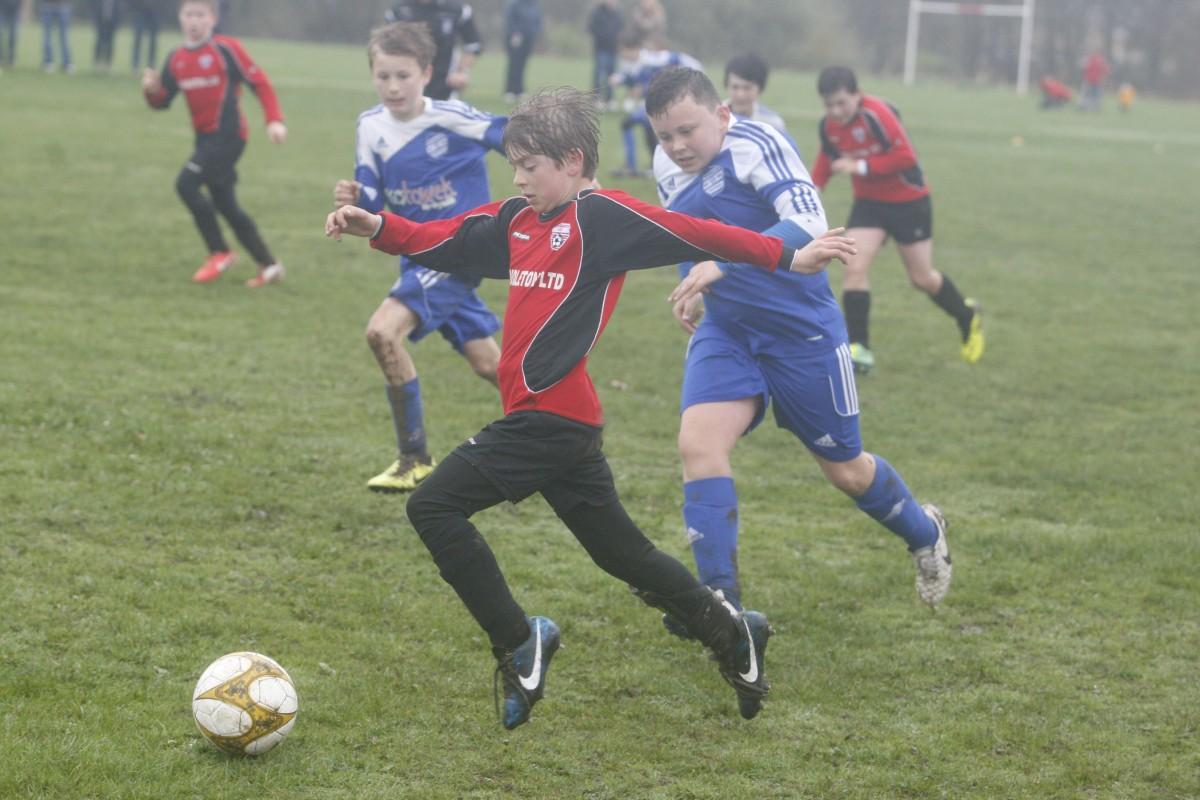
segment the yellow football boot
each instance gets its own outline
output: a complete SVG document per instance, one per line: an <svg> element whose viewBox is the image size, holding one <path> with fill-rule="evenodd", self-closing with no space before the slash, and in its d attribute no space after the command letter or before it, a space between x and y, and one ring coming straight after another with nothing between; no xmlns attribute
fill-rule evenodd
<svg viewBox="0 0 1200 800"><path fill-rule="evenodd" d="M436 463L430 456L403 455L386 470L368 481L367 486L371 491L383 493L401 493L411 491L434 470Z"/></svg>
<svg viewBox="0 0 1200 800"><path fill-rule="evenodd" d="M981 310L976 300L967 299L964 304L973 309L974 313L971 319L969 330L962 344L961 353L963 360L970 364L975 364L981 359L985 348L985 339L983 330Z"/></svg>

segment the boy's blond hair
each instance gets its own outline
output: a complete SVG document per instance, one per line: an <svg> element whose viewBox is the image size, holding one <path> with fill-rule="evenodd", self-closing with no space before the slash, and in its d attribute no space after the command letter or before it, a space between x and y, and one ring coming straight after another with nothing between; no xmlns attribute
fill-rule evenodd
<svg viewBox="0 0 1200 800"><path fill-rule="evenodd" d="M597 99L595 93L581 91L573 87L562 86L541 89L512 113L504 130L502 142L505 152L511 160L533 155L545 155L561 166L573 150L580 150L583 156L583 177L593 178L598 165L599 130L597 114Z"/></svg>
<svg viewBox="0 0 1200 800"><path fill-rule="evenodd" d="M394 56L410 56L416 60L421 70L428 68L432 63L436 53L436 46L426 25L419 23L398 22L372 29L368 45L368 62L372 67L376 52Z"/></svg>
<svg viewBox="0 0 1200 800"><path fill-rule="evenodd" d="M181 0L178 4L178 8L181 9L186 5L194 3L202 4L208 7L212 11L214 15L219 15L219 0Z"/></svg>

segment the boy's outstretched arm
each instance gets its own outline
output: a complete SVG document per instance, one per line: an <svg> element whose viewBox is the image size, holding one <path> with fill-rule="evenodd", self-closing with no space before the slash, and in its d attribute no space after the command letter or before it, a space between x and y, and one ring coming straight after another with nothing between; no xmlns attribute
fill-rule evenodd
<svg viewBox="0 0 1200 800"><path fill-rule="evenodd" d="M528 206L520 197L494 202L449 219L417 223L387 211L377 214L349 205L337 209L326 217L325 235L340 240L342 234L370 237L372 248L394 255L406 255L421 265L438 271L482 277L507 278L509 273L509 251L506 237L507 225L513 215Z"/></svg>
<svg viewBox="0 0 1200 800"><path fill-rule="evenodd" d="M821 271L831 260L836 259L845 263L847 258L855 253L854 240L843 236L845 228L836 228L828 231L796 251L792 259L790 271L811 274ZM669 296L668 300L678 307L681 303L706 290L708 286L725 276L719 265L709 260L695 265Z"/></svg>

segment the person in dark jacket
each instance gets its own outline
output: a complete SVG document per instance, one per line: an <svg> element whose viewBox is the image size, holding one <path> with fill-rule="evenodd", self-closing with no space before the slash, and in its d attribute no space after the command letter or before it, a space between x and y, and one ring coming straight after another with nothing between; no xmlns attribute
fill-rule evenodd
<svg viewBox="0 0 1200 800"><path fill-rule="evenodd" d="M613 88L609 80L616 70L618 44L624 21L618 0L599 0L589 14L587 28L593 40L594 62L593 89L608 107L613 103Z"/></svg>
<svg viewBox="0 0 1200 800"><path fill-rule="evenodd" d="M539 0L507 0L505 8L505 28L508 62L504 92L506 101L512 103L525 98L525 69L542 26L542 17Z"/></svg>
<svg viewBox="0 0 1200 800"><path fill-rule="evenodd" d="M436 47L432 77L425 90L425 96L438 100L450 99L454 94L465 89L470 80L470 72L483 45L475 23L472 7L468 4L451 0L404 0L391 8L385 15L388 22L423 22L428 26ZM455 50L461 44L461 51L457 60Z"/></svg>

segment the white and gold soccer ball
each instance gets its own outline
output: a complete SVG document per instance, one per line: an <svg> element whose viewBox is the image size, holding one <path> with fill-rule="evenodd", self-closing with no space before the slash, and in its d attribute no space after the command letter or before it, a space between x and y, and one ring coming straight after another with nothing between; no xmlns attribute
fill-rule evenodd
<svg viewBox="0 0 1200 800"><path fill-rule="evenodd" d="M287 672L276 662L267 656L252 652L236 652L219 657L202 674L194 690L192 708L195 721L202 734L220 749L233 754L259 755L275 747L292 730L298 710L298 696Z"/></svg>

